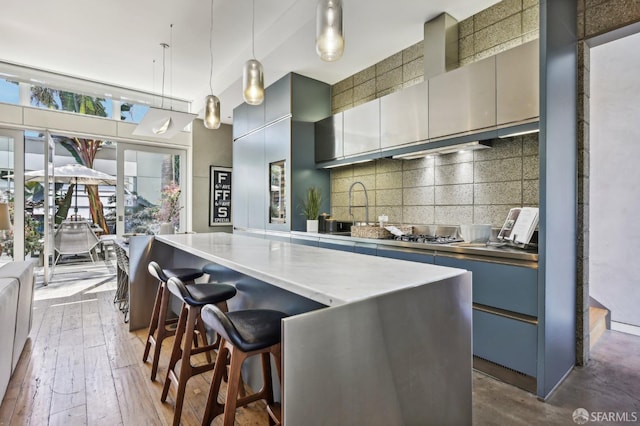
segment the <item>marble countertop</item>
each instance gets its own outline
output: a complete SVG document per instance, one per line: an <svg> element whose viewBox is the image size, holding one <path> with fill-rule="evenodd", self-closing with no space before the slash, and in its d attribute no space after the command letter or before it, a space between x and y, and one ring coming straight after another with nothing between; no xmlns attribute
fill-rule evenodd
<svg viewBox="0 0 640 426"><path fill-rule="evenodd" d="M232 269L329 306L335 306L375 297L380 295L418 286L460 275L467 271L459 269L379 257L307 246L228 233L199 233L191 234L157 235L156 240Z"/></svg>

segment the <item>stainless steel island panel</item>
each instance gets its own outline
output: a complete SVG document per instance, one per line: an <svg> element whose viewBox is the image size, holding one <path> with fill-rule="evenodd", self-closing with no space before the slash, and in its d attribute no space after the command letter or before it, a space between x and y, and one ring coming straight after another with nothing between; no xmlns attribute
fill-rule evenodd
<svg viewBox="0 0 640 426"><path fill-rule="evenodd" d="M471 381L472 347L471 272L444 280L353 303L315 311L285 319L283 323L283 362L284 416L285 424L294 425L447 425L472 424L472 385Z"/></svg>
<svg viewBox="0 0 640 426"><path fill-rule="evenodd" d="M471 274L465 270L331 250L232 234L215 233L210 234L183 234L156 236L144 250L133 250L131 261L137 281L144 277L143 269L150 258L161 257L162 262L171 266L196 267L212 261L245 274L250 281L237 285L239 294L228 302L231 310L259 307L277 308L293 315L283 320L283 412L286 425L361 424L365 425L436 424L471 424L472 339L471 334ZM261 386L256 358L243 366L243 379L255 390ZM152 306L154 299L147 297L136 301L135 307Z"/></svg>

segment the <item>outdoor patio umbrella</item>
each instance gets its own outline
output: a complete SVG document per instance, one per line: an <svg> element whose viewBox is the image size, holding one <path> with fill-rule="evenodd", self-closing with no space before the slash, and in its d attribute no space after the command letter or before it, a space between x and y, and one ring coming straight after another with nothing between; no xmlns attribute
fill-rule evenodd
<svg viewBox="0 0 640 426"><path fill-rule="evenodd" d="M77 204L77 184L90 185L116 185L116 177L87 167L77 163L75 164L70 164L54 167L49 166L49 176L53 175L54 182L69 183L73 183L76 185L74 190L75 204L74 211L76 215L78 211ZM25 172L25 182L34 181L44 181L44 169L32 171Z"/></svg>

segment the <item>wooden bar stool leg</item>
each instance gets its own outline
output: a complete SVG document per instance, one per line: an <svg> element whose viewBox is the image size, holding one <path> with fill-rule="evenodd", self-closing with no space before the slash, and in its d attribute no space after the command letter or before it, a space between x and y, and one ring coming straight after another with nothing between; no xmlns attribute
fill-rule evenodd
<svg viewBox="0 0 640 426"><path fill-rule="evenodd" d="M224 412L224 406L217 401L219 390L223 379L227 374L227 370L229 351L225 340L221 339L217 355L209 393L203 417L202 426L209 426L215 417Z"/></svg>
<svg viewBox="0 0 640 426"><path fill-rule="evenodd" d="M231 350L231 357L227 393L224 408L223 426L234 426L235 420L235 413L237 406L241 372L242 365L247 356L244 352L237 350Z"/></svg>
<svg viewBox="0 0 640 426"><path fill-rule="evenodd" d="M188 379L193 375L191 364L191 356L192 346L197 319L199 315L200 310L189 306L187 310L186 328L184 338L184 346L182 350L182 353L180 369L180 375L178 379L176 395L175 400L174 417L173 426L179 426L182 409L184 400L184 396Z"/></svg>
<svg viewBox="0 0 640 426"><path fill-rule="evenodd" d="M200 337L202 342L202 347L208 346L208 340L205 327L203 322L198 318L196 325L197 327L197 333ZM212 363L211 351L206 351L205 354L208 363ZM197 347L199 346L197 336L194 336L194 346Z"/></svg>
<svg viewBox="0 0 640 426"><path fill-rule="evenodd" d="M174 372L175 366L182 355L182 351L181 344L183 335L184 336L187 319L187 312L186 304L183 302L176 330L175 339L164 385L161 397L161 401L165 403L172 380L177 387L177 378Z"/></svg>
<svg viewBox="0 0 640 426"><path fill-rule="evenodd" d="M154 339L154 335L158 326L158 322L159 312L163 294L163 290L164 284L160 282L158 291L157 291L153 309L150 323L149 328L147 340L143 356L143 362L146 362L148 357L151 346Z"/></svg>
<svg viewBox="0 0 640 426"><path fill-rule="evenodd" d="M153 361L151 375L151 380L154 381L156 377L163 340L175 334L175 331L168 331L166 327L167 321L167 314L170 297L170 293L167 288L166 283L162 283L163 288L157 328L157 334L155 340Z"/></svg>
<svg viewBox="0 0 640 426"><path fill-rule="evenodd" d="M269 415L269 425L280 426L282 421L282 404L274 402L271 404L267 404L267 411ZM281 397L283 400L284 390L282 386L281 357L281 344L279 344L272 346L271 353L274 358L274 362L276 366L277 374L279 382L281 385Z"/></svg>
<svg viewBox="0 0 640 426"><path fill-rule="evenodd" d="M273 388L272 384L271 369L270 352L263 352L261 356L263 375L263 387L262 392L264 392L264 398L268 405L274 403Z"/></svg>

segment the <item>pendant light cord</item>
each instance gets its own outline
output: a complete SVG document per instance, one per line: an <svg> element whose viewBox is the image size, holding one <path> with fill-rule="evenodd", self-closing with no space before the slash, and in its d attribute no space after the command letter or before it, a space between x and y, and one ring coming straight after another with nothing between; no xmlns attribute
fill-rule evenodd
<svg viewBox="0 0 640 426"><path fill-rule="evenodd" d="M214 12L213 14L214 8L214 0L211 0L210 21L210 38L209 42L210 62L210 74L209 83L211 95L213 95L212 81L213 65L214 56L213 55L213 32Z"/></svg>
<svg viewBox="0 0 640 426"><path fill-rule="evenodd" d="M161 43L161 46L163 50L163 54L162 56L163 60L162 73L162 81L161 102L161 109L163 109L164 105L164 101L165 93L164 89L165 85L166 60L165 58L166 52L166 48L169 46L165 43Z"/></svg>
<svg viewBox="0 0 640 426"><path fill-rule="evenodd" d="M170 110L173 110L172 103L173 105L173 77L174 73L173 66L173 24L170 24L170 40L169 47L171 47L170 56L170 63L171 67L170 80L169 85L170 83Z"/></svg>
<svg viewBox="0 0 640 426"><path fill-rule="evenodd" d="M166 63L166 49L171 46L172 43L173 24L170 24L170 44L164 43L160 44L163 49L162 61L162 86L161 105L161 109L164 109L165 91L165 85ZM172 90L173 71L172 69L171 81L170 85ZM172 57L171 57L171 61L173 64ZM172 110L172 105L171 108Z"/></svg>
<svg viewBox="0 0 640 426"><path fill-rule="evenodd" d="M252 0L252 54L254 60L255 58L255 0Z"/></svg>

